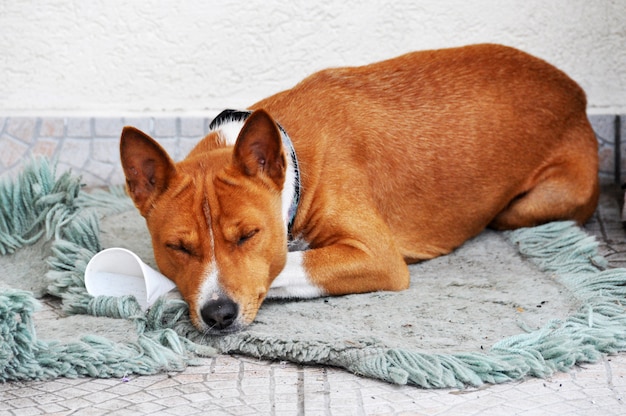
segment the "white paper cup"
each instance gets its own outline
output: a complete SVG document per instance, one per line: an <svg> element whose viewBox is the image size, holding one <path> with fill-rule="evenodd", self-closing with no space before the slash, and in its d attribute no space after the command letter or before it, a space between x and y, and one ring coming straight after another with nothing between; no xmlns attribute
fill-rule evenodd
<svg viewBox="0 0 626 416"><path fill-rule="evenodd" d="M85 275L85 285L88 293L94 296L117 296L134 295L143 310L148 308L162 295L166 294L176 287L174 283L162 274L147 265L132 251L122 248L109 248L98 253L91 259L86 268Z"/></svg>

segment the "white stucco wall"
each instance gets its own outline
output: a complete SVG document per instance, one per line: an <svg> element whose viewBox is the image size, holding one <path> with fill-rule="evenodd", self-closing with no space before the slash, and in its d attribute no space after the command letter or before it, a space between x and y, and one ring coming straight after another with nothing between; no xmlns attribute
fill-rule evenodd
<svg viewBox="0 0 626 416"><path fill-rule="evenodd" d="M195 113L210 112L227 107L244 107L259 99L292 85L313 71L330 66L365 64L416 49L427 49L481 42L496 42L518 47L546 59L565 70L586 89L592 113L626 113L626 1L618 0L455 0L391 0L387 1L331 0L201 0L147 1L109 0L17 0L0 2L0 114L74 113L105 114L165 112Z"/></svg>

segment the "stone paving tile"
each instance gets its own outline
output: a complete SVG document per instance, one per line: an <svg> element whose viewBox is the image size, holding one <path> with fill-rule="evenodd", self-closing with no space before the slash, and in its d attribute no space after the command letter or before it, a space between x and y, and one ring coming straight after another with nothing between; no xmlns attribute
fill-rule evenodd
<svg viewBox="0 0 626 416"><path fill-rule="evenodd" d="M10 118L5 128L6 133L16 139L21 141L25 143L31 143L35 138L35 133L38 119L25 117L18 117L14 118Z"/></svg>
<svg viewBox="0 0 626 416"><path fill-rule="evenodd" d="M153 134L155 138L170 138L178 136L178 119L174 118L156 118L154 121L154 132Z"/></svg>
<svg viewBox="0 0 626 416"><path fill-rule="evenodd" d="M599 143L599 155L601 167L600 170L602 176L606 178L614 178L615 155L614 151L615 135L615 115L591 115L589 118Z"/></svg>
<svg viewBox="0 0 626 416"><path fill-rule="evenodd" d="M92 129L92 118L72 117L74 118L69 118L65 121L66 125L66 137L81 138L89 138L93 136Z"/></svg>
<svg viewBox="0 0 626 416"><path fill-rule="evenodd" d="M204 136L207 130L209 121L205 118L193 117L182 117L180 120L180 137L189 137L197 139Z"/></svg>
<svg viewBox="0 0 626 416"><path fill-rule="evenodd" d="M94 129L94 137L99 138L112 138L119 139L121 131L124 126L124 118L98 118L94 119L93 123Z"/></svg>
<svg viewBox="0 0 626 416"><path fill-rule="evenodd" d="M60 145L60 141L54 138L39 138L33 146L32 146L30 151L32 156L44 156L50 159L54 157L57 153Z"/></svg>
<svg viewBox="0 0 626 416"><path fill-rule="evenodd" d="M91 151L91 140L84 138L67 138L62 143L58 158L59 162L64 163L76 168L80 168L90 161Z"/></svg>
<svg viewBox="0 0 626 416"><path fill-rule="evenodd" d="M27 144L21 142L7 135L3 134L0 138L0 149L3 149L0 153L0 166L6 169L13 167L27 155L28 148Z"/></svg>
<svg viewBox="0 0 626 416"><path fill-rule="evenodd" d="M63 118L42 118L40 124L38 136L44 138L63 138L65 134L65 122Z"/></svg>
<svg viewBox="0 0 626 416"><path fill-rule="evenodd" d="M95 138L92 143L91 153L90 158L98 161L111 164L119 164L120 160L119 152L119 148L115 146L111 139L103 138Z"/></svg>

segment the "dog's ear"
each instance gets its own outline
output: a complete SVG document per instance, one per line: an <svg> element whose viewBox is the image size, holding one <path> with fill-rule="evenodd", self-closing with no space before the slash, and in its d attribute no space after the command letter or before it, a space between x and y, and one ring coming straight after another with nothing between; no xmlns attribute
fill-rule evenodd
<svg viewBox="0 0 626 416"><path fill-rule="evenodd" d="M174 163L163 148L153 139L136 128L130 127L124 127L120 141L120 148L121 162L126 179L127 189L134 203L144 217L148 214L154 201L167 187L169 181L175 171Z"/></svg>
<svg viewBox="0 0 626 416"><path fill-rule="evenodd" d="M238 137L234 148L233 159L235 166L248 176L263 174L267 175L278 187L282 188L285 179L286 159L278 126L267 112L263 110L257 110L248 117Z"/></svg>

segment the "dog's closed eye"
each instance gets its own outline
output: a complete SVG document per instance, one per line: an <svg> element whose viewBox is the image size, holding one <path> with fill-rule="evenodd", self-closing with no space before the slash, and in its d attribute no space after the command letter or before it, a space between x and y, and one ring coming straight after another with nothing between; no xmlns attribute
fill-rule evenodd
<svg viewBox="0 0 626 416"><path fill-rule="evenodd" d="M195 252L193 248L189 245L181 241L181 242L170 243L166 244L167 248L176 252L182 254L190 256L195 256Z"/></svg>
<svg viewBox="0 0 626 416"><path fill-rule="evenodd" d="M254 237L259 231L259 229L252 229L254 230L247 231L241 234L238 239L237 242L237 246L241 246Z"/></svg>

